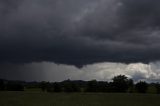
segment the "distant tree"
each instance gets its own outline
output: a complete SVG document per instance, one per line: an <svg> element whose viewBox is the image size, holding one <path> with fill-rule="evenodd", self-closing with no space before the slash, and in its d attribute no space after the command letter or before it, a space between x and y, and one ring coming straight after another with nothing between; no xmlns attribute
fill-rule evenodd
<svg viewBox="0 0 160 106"><path fill-rule="evenodd" d="M157 93L158 94L160 94L160 84L158 83L155 84L155 85Z"/></svg>
<svg viewBox="0 0 160 106"><path fill-rule="evenodd" d="M97 84L97 92L107 92L107 88L108 82L100 81L98 81Z"/></svg>
<svg viewBox="0 0 160 106"><path fill-rule="evenodd" d="M97 87L98 88L97 84L98 85L96 80L91 80L93 81L88 81L87 85L86 92L97 92L98 91Z"/></svg>
<svg viewBox="0 0 160 106"><path fill-rule="evenodd" d="M54 92L54 84L52 83L48 83L47 86L46 91L49 92Z"/></svg>
<svg viewBox="0 0 160 106"><path fill-rule="evenodd" d="M135 86L135 90L136 88L137 92L142 93L146 93L148 86L148 85L145 81L142 81L138 82Z"/></svg>
<svg viewBox="0 0 160 106"><path fill-rule="evenodd" d="M56 82L53 84L54 90L54 92L61 92L62 90L61 84Z"/></svg>
<svg viewBox="0 0 160 106"><path fill-rule="evenodd" d="M128 82L128 88L129 86L128 91L129 93L133 93L134 91L134 81L131 79L129 79Z"/></svg>
<svg viewBox="0 0 160 106"><path fill-rule="evenodd" d="M48 82L43 81L40 83L40 87L44 93L47 89L48 83Z"/></svg>
<svg viewBox="0 0 160 106"><path fill-rule="evenodd" d="M130 82L130 80L128 80L128 78L124 75L117 75L119 76L115 76L112 80L113 80L113 83L111 84L114 91L117 92L126 92L128 90Z"/></svg>
<svg viewBox="0 0 160 106"><path fill-rule="evenodd" d="M64 86L64 91L67 92L79 92L80 91L80 87L78 87L78 86L75 82L70 80L67 80L63 82Z"/></svg>
<svg viewBox="0 0 160 106"><path fill-rule="evenodd" d="M73 92L80 92L81 91L79 86L75 83L72 83L72 88Z"/></svg>
<svg viewBox="0 0 160 106"><path fill-rule="evenodd" d="M14 81L9 81L6 85L6 90L11 91L24 91L24 85L22 83Z"/></svg>
<svg viewBox="0 0 160 106"><path fill-rule="evenodd" d="M25 82L25 88L30 89L41 88L41 83L43 82L37 82L33 81L35 82Z"/></svg>
<svg viewBox="0 0 160 106"><path fill-rule="evenodd" d="M106 90L106 92L115 92L113 84L113 82L109 82L107 85Z"/></svg>
<svg viewBox="0 0 160 106"><path fill-rule="evenodd" d="M0 79L0 90L5 90L5 87L4 80Z"/></svg>

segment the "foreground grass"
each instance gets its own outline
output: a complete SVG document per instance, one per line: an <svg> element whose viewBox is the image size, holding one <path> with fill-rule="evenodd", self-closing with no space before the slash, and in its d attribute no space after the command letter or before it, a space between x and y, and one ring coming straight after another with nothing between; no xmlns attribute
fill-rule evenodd
<svg viewBox="0 0 160 106"><path fill-rule="evenodd" d="M64 93L51 93L33 92L0 92L0 106L160 106L160 95L152 94L125 94L99 93L70 93L72 94Z"/></svg>

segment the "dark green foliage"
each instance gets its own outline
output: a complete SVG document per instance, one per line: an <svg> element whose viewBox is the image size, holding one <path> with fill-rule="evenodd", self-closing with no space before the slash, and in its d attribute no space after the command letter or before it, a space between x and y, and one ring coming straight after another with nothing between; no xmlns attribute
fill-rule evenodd
<svg viewBox="0 0 160 106"><path fill-rule="evenodd" d="M129 93L133 93L134 91L134 83L132 79L129 79L128 82L128 87L129 85L127 93L128 92Z"/></svg>
<svg viewBox="0 0 160 106"><path fill-rule="evenodd" d="M158 83L155 84L155 85L157 92L157 94L160 94L160 84Z"/></svg>
<svg viewBox="0 0 160 106"><path fill-rule="evenodd" d="M97 92L98 91L97 87L98 89L98 84L96 80L91 80L93 81L89 81L87 84L87 87L86 92Z"/></svg>
<svg viewBox="0 0 160 106"><path fill-rule="evenodd" d="M41 88L44 93L47 89L48 82L42 81L40 84L40 88Z"/></svg>
<svg viewBox="0 0 160 106"><path fill-rule="evenodd" d="M101 81L91 80L93 81L88 81L87 85L86 92L107 92L107 88L108 82Z"/></svg>
<svg viewBox="0 0 160 106"><path fill-rule="evenodd" d="M114 91L117 92L126 92L128 89L130 84L131 86L132 82L131 80L127 80L129 79L124 75L117 75L119 76L115 76L112 80L113 80L112 86Z"/></svg>
<svg viewBox="0 0 160 106"><path fill-rule="evenodd" d="M64 92L80 92L80 89L76 83L74 83L74 81L67 80L63 82Z"/></svg>
<svg viewBox="0 0 160 106"><path fill-rule="evenodd" d="M89 92L130 92L130 93L135 91L134 88L134 84L132 79L128 79L125 75L117 75L119 76L115 76L112 80L114 81L108 83L107 81L100 81L92 80L87 82L83 81L76 81L66 80L62 82L51 83L41 82L41 87L42 91L48 90L46 91L51 92L84 92L82 91Z"/></svg>
<svg viewBox="0 0 160 106"><path fill-rule="evenodd" d="M24 87L23 84L19 83L21 82L15 82L17 81L13 82L15 81L9 81L6 85L6 90L9 91L24 91Z"/></svg>
<svg viewBox="0 0 160 106"><path fill-rule="evenodd" d="M41 87L41 82L25 82L25 88L30 89L42 88Z"/></svg>
<svg viewBox="0 0 160 106"><path fill-rule="evenodd" d="M0 79L0 90L5 90L5 87L4 80Z"/></svg>
<svg viewBox="0 0 160 106"><path fill-rule="evenodd" d="M148 85L145 81L142 81L138 82L135 86L135 90L136 88L137 92L142 93L146 93L148 86Z"/></svg>
<svg viewBox="0 0 160 106"><path fill-rule="evenodd" d="M53 85L54 89L53 87L54 91L55 92L61 92L62 90L62 86L58 83L54 83Z"/></svg>
<svg viewBox="0 0 160 106"><path fill-rule="evenodd" d="M97 91L100 92L108 92L107 89L108 82L100 81L98 82L97 83Z"/></svg>
<svg viewBox="0 0 160 106"><path fill-rule="evenodd" d="M93 80L89 81L73 80L67 80L60 82L53 82L55 83L49 82L44 82L46 81L40 82L28 82L16 81L0 80L0 90L15 91L23 91L25 86L25 90L36 89L41 89L44 93L45 91L50 92L69 92L67 93L74 92L102 92L111 93L115 92L126 93L135 93L136 91L140 93L160 93L160 84L158 83L152 83L148 84L145 82L140 81L135 85L132 79L128 79L125 75L118 75L113 78L111 82L103 81L99 81Z"/></svg>
<svg viewBox="0 0 160 106"><path fill-rule="evenodd" d="M54 92L54 84L52 83L48 83L46 87L47 92Z"/></svg>

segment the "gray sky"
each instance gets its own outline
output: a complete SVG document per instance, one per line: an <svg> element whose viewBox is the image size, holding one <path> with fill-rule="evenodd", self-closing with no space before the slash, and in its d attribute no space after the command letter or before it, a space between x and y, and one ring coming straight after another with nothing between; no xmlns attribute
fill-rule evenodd
<svg viewBox="0 0 160 106"><path fill-rule="evenodd" d="M150 65L157 63L160 59L160 35L160 14L159 16L160 8L160 1L146 0L13 0L0 0L0 73L0 77L3 77L13 79L17 78L27 80L58 80L65 79L69 77L75 79L74 77L81 79L94 79L94 73L96 78L101 80L110 78L113 75L109 73L123 73L128 75L137 78L142 77L143 70L157 72L159 67L155 69L140 69L143 67L157 66L158 65ZM106 76L100 76L101 69L96 67L101 67L104 62L107 68L109 62L113 68L112 71L106 71L104 72ZM130 69L126 69L122 71L117 71L121 66L128 67L132 64L136 64L137 65L139 72L135 71L134 75ZM158 75L148 75L151 77L144 77L150 79L152 77L158 79ZM47 68L48 64L51 68ZM88 71L92 69L94 71ZM143 65L138 65L140 63ZM60 76L62 77L55 77Z"/></svg>

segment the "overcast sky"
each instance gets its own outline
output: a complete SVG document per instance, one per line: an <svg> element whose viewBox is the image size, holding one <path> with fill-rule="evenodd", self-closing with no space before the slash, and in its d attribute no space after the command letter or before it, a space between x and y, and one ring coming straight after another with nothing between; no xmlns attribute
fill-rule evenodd
<svg viewBox="0 0 160 106"><path fill-rule="evenodd" d="M160 35L160 0L151 0L0 0L0 77L8 79L31 80L42 81L40 80L53 81L59 81L67 79L88 80L92 79L103 80L107 80L115 75L124 74L136 80L159 81L160 77Z"/></svg>

